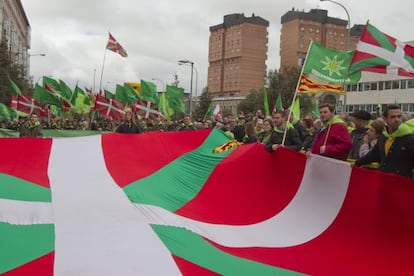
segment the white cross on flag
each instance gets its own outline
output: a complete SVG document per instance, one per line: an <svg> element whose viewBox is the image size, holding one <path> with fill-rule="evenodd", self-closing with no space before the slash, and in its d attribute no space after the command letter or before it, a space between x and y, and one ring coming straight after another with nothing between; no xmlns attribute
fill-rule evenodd
<svg viewBox="0 0 414 276"><path fill-rule="evenodd" d="M119 54L123 57L127 57L128 55L126 51L116 39L109 33L109 37L108 42L106 48L106 49L110 50Z"/></svg>

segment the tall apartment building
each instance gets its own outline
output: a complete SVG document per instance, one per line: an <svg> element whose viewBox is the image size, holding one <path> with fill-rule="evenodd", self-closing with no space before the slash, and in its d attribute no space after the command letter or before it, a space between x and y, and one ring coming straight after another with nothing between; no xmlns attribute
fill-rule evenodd
<svg viewBox="0 0 414 276"><path fill-rule="evenodd" d="M6 40L13 61L22 66L26 71L24 75L29 76L29 55L28 51L30 48L31 34L31 30L29 22L20 0L0 0L0 40Z"/></svg>
<svg viewBox="0 0 414 276"><path fill-rule="evenodd" d="M309 12L299 11L292 9L284 14L281 18L281 24L282 24L280 40L280 67L296 65L302 65L303 61L306 56L310 41L314 41L328 48L340 50L353 50L362 32L364 25L354 25L350 31L350 49L348 49L348 21L338 18L328 17L328 10L316 9L311 9Z"/></svg>
<svg viewBox="0 0 414 276"><path fill-rule="evenodd" d="M260 90L265 83L268 36L267 28L270 23L266 20L253 14L251 17L247 17L243 14L230 14L224 16L223 23L210 27L209 49L208 88L213 97L213 102L219 104L225 109L231 110L232 113L236 113L238 103L253 90Z"/></svg>

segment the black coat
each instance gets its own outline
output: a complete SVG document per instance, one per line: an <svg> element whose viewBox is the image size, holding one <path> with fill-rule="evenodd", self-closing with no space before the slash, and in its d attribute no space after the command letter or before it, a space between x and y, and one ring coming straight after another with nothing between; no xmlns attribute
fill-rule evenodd
<svg viewBox="0 0 414 276"><path fill-rule="evenodd" d="M284 144L286 147L296 151L298 151L301 149L302 145L298 132L293 128L288 128L286 135L285 142ZM265 144L266 150L270 152L272 151L272 145L275 144L282 144L284 133L278 131L272 130L270 138ZM263 139L260 134L259 138L258 136L258 141L262 141Z"/></svg>
<svg viewBox="0 0 414 276"><path fill-rule="evenodd" d="M374 162L379 162L380 164L378 170L385 172L398 174L407 177L412 178L413 174L414 164L414 134L409 134L401 137L397 137L391 146L388 155L385 154L385 143L387 139L383 134L378 138L377 143L366 155L356 161L354 164L358 166Z"/></svg>
<svg viewBox="0 0 414 276"><path fill-rule="evenodd" d="M134 123L127 122L123 122L116 128L115 132L120 133L129 134L133 134L142 133L142 131L139 126L138 126Z"/></svg>
<svg viewBox="0 0 414 276"><path fill-rule="evenodd" d="M301 121L298 121L294 126L294 127L298 133L300 140L301 138L302 148L304 148L306 150L310 148L311 148L312 144L313 138L309 131L306 128Z"/></svg>
<svg viewBox="0 0 414 276"><path fill-rule="evenodd" d="M359 152L360 148L363 143L363 139L367 132L369 128L363 127L361 128L357 128L351 131L350 135L352 139L352 144L353 144L351 152L349 154L349 158L355 160L359 158Z"/></svg>

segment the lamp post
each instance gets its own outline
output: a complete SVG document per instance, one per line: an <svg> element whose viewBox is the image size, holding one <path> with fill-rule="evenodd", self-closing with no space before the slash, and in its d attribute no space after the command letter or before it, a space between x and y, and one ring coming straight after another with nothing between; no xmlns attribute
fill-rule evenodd
<svg viewBox="0 0 414 276"><path fill-rule="evenodd" d="M157 81L161 82L163 91L161 92L165 92L166 88L163 81L161 79L157 78L152 78L153 81Z"/></svg>
<svg viewBox="0 0 414 276"><path fill-rule="evenodd" d="M194 65L192 65L192 70L195 70L196 76L195 91L195 98L194 96L195 100L195 104L193 105L196 105L198 94L198 71ZM184 64L182 63L180 64L178 65L180 65Z"/></svg>
<svg viewBox="0 0 414 276"><path fill-rule="evenodd" d="M191 67L190 87L189 107L189 111L190 117L192 114L192 90L193 78L194 62L187 60L179 60L178 63L180 65L185 64L189 64Z"/></svg>
<svg viewBox="0 0 414 276"><path fill-rule="evenodd" d="M322 2L326 1L327 2L331 2L338 5L344 9L347 15L348 20L348 24L347 41L347 50L351 50L350 43L350 35L351 25L349 13L348 11L343 4L340 3L332 0L319 0Z"/></svg>

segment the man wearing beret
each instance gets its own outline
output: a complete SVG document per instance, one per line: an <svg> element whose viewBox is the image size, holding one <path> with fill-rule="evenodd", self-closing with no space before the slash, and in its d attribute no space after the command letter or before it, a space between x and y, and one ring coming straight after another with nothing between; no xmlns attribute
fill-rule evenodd
<svg viewBox="0 0 414 276"><path fill-rule="evenodd" d="M348 158L351 159L355 160L359 158L359 150L361 146L363 143L363 139L369 128L368 126L369 122L371 119L371 115L368 111L360 110L355 112L350 114L350 115L353 119L354 124L356 128L352 130L350 134L352 139L352 148L350 153L349 154Z"/></svg>

